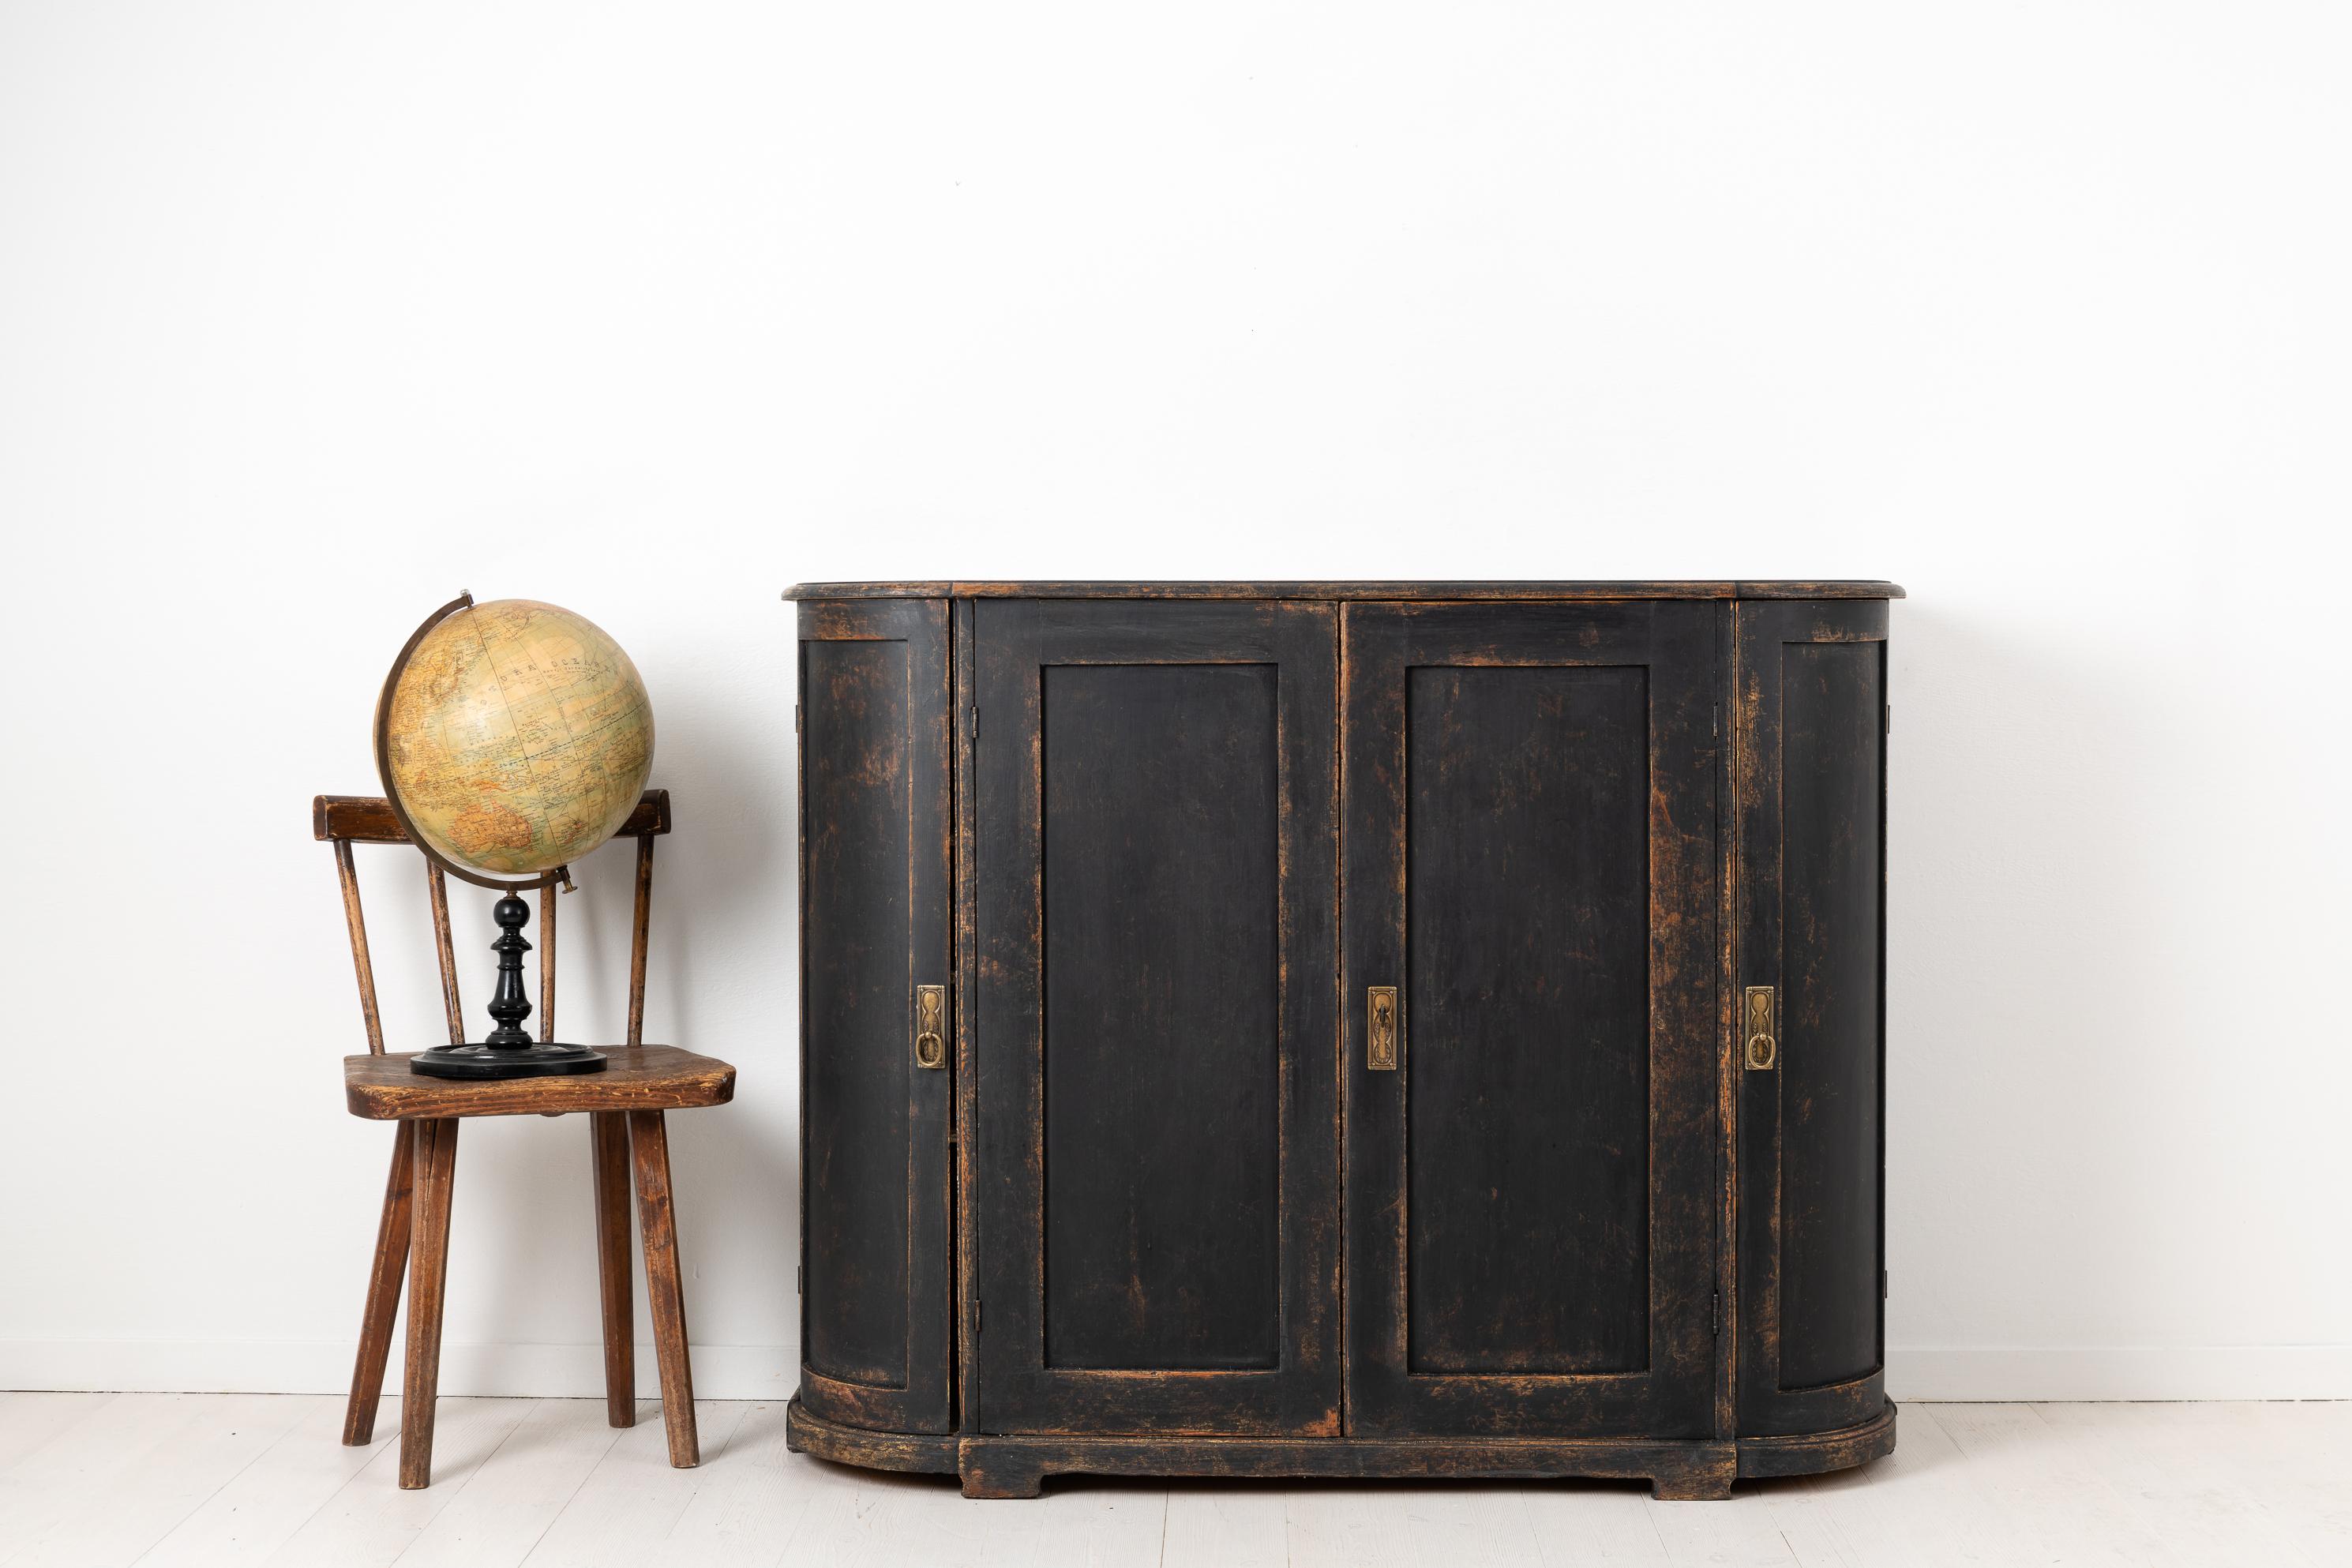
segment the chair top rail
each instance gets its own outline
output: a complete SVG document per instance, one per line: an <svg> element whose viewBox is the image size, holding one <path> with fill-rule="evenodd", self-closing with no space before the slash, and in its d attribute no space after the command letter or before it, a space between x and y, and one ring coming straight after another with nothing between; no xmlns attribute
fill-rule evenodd
<svg viewBox="0 0 2352 1568"><path fill-rule="evenodd" d="M410 841L383 797L322 795L314 796L312 813L314 839L330 842L405 844ZM647 789L614 836L641 837L669 833L672 827L669 792L664 788Z"/></svg>

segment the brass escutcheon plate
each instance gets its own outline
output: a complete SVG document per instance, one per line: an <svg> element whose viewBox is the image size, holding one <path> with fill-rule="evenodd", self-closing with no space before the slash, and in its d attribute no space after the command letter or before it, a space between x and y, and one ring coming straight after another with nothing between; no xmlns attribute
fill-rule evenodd
<svg viewBox="0 0 2352 1568"><path fill-rule="evenodd" d="M1369 1070L1393 1071L1398 1068L1399 1047L1398 999L1397 988L1392 986L1371 986L1367 988L1367 1045L1366 1064Z"/></svg>
<svg viewBox="0 0 2352 1568"><path fill-rule="evenodd" d="M942 1070L947 1064L944 1039L945 986L926 984L916 987L917 1031L915 1038L915 1056L918 1068Z"/></svg>
<svg viewBox="0 0 2352 1568"><path fill-rule="evenodd" d="M1749 986L1745 989L1743 1011L1745 1043L1745 1067L1751 1071L1769 1070L1775 1067L1777 1059L1777 1042L1774 1028L1774 988L1769 986Z"/></svg>

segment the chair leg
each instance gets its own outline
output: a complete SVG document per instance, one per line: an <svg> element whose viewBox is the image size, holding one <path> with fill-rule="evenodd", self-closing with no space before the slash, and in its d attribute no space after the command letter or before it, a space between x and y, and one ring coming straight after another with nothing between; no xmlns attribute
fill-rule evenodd
<svg viewBox="0 0 2352 1568"><path fill-rule="evenodd" d="M593 1194L602 1305L604 1366L609 1425L618 1429L635 1426L634 1342L630 1221L630 1148L626 1112L595 1112L591 1117Z"/></svg>
<svg viewBox="0 0 2352 1568"><path fill-rule="evenodd" d="M628 1112L640 1226L670 1462L676 1468L692 1468L699 1463L678 1251L676 1237L665 1124L660 1110Z"/></svg>
<svg viewBox="0 0 2352 1568"><path fill-rule="evenodd" d="M371 1441L411 1243L411 1204L414 1138L414 1123L395 1122L395 1137L364 1305L362 1325L347 1405L342 1441L347 1446L365 1446Z"/></svg>
<svg viewBox="0 0 2352 1568"><path fill-rule="evenodd" d="M415 1184L399 1482L403 1489L420 1489L429 1485L447 1257L446 1247L458 1124L457 1119L437 1119L416 1123Z"/></svg>

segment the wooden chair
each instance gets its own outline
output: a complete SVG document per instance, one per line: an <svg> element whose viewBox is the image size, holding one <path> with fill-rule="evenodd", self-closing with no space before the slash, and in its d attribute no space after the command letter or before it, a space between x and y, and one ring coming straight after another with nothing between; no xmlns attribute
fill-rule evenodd
<svg viewBox="0 0 2352 1568"><path fill-rule="evenodd" d="M320 795L313 800L314 837L333 847L370 1052L344 1058L347 1103L352 1115L397 1123L343 1433L347 1446L370 1442L404 1273L410 1296L399 1478L404 1489L429 1485L454 1165L459 1121L469 1117L589 1112L609 1424L617 1428L635 1425L635 1401L629 1215L633 1168L670 1463L683 1468L698 1464L698 1454L664 1112L730 1101L736 1072L727 1063L680 1049L641 1044L655 839L671 827L667 791L649 790L618 832L638 843L625 1048L612 1047L606 1070L577 1076L468 1082L411 1074L404 1053L385 1053L352 846L356 843L406 845L405 834L382 798ZM449 1041L465 1042L444 872L427 862L428 886ZM553 1039L558 901L551 887L540 895L540 1039Z"/></svg>

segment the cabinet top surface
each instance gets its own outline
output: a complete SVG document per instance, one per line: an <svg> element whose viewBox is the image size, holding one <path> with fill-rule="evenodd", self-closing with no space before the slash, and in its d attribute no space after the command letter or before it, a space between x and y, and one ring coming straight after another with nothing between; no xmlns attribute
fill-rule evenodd
<svg viewBox="0 0 2352 1568"><path fill-rule="evenodd" d="M803 601L905 597L935 598L1417 600L1720 599L1898 599L1906 596L1902 587L1886 581L1574 581L1024 582L945 580L941 581L796 584L784 592L786 600Z"/></svg>

